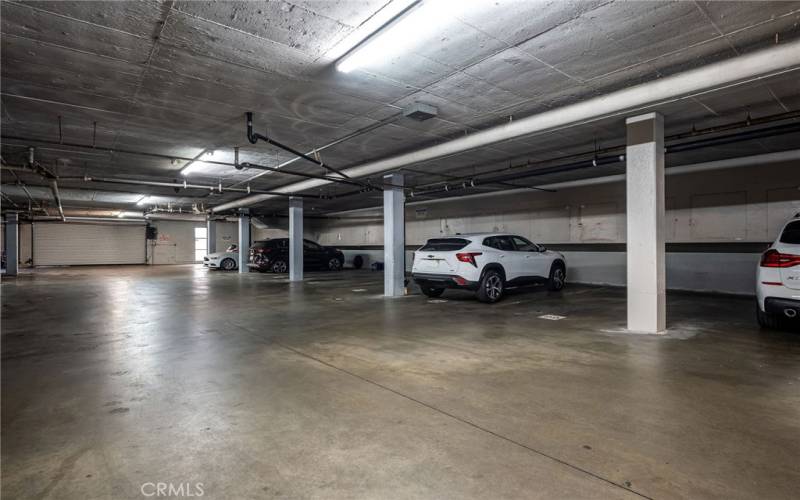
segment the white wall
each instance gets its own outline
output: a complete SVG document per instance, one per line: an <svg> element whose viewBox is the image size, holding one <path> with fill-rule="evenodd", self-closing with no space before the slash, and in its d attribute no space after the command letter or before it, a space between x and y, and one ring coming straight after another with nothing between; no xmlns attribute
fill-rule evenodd
<svg viewBox="0 0 800 500"><path fill-rule="evenodd" d="M271 227L261 229L251 225L251 237L253 241L263 240L277 238L287 238L289 237L287 229L275 228ZM284 224L288 226L288 218L283 220Z"/></svg>
<svg viewBox="0 0 800 500"><path fill-rule="evenodd" d="M157 241L148 243L148 262L155 264L185 264L194 262L194 227L206 228L206 222L178 221L157 220L150 223L158 229ZM238 244L238 222L216 221L216 251L223 251L230 245L234 243ZM288 237L288 232L283 229L270 228L266 229L259 229L251 224L251 241L262 239L281 237Z"/></svg>
<svg viewBox="0 0 800 500"><path fill-rule="evenodd" d="M151 221L152 226L156 227L158 232L156 240L148 242L148 262L154 264L186 264L195 262L195 243L194 228L206 228L205 222L162 220Z"/></svg>
<svg viewBox="0 0 800 500"><path fill-rule="evenodd" d="M238 244L238 223L234 222L220 221L216 221L216 233L215 248L218 253L223 251L232 244Z"/></svg>
<svg viewBox="0 0 800 500"><path fill-rule="evenodd" d="M695 244L715 244L713 248L693 252L690 244L673 253L668 246L667 265L667 286L671 288L738 293L752 293L760 245L751 245L742 253L741 243L764 243L774 240L780 227L792 215L800 211L800 164L784 163L670 176L666 177L666 237L668 243ZM625 248L606 251L626 241L625 206L625 186L622 182L562 189L555 193L528 191L423 203L408 203L406 211L406 245L420 245L429 238L452 234L487 231L511 232L562 250L567 258L571 280L592 283L625 284ZM355 247L347 250L348 257L361 253L382 260L381 251L375 249L383 244L382 211L378 208L345 214L340 217L359 216L358 220L313 221L309 230L310 236L322 244ZM376 220L363 220L373 214Z"/></svg>
<svg viewBox="0 0 800 500"><path fill-rule="evenodd" d="M19 264L26 267L31 265L32 261L32 240L33 242L32 225L29 223L19 223Z"/></svg>

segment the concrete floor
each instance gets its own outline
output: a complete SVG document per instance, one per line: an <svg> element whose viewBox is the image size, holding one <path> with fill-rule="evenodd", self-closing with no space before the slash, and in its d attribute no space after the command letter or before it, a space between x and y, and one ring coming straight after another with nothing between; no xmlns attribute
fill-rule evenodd
<svg viewBox="0 0 800 500"><path fill-rule="evenodd" d="M209 272L194 266L44 269L2 282L2 484L5 498L142 498L142 484L162 482L203 488L205 498L720 498L797 498L800 476L800 335L759 331L754 323L752 299L675 295L668 299L670 334L659 337L624 334L624 290L571 286L561 295L539 290L513 294L495 307L479 304L468 294L446 293L443 301L430 301L419 295L383 300L381 275L369 272L313 273L300 285L274 275ZM564 315L559 322L538 318L544 314Z"/></svg>

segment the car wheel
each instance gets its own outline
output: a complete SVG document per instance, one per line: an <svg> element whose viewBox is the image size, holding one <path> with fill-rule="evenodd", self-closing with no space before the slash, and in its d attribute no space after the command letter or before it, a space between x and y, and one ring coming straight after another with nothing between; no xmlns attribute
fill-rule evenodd
<svg viewBox="0 0 800 500"><path fill-rule="evenodd" d="M565 286L566 282L566 272L563 265L555 263L551 268L549 277L548 282L548 289L552 291L560 291Z"/></svg>
<svg viewBox="0 0 800 500"><path fill-rule="evenodd" d="M272 263L271 267L271 271L275 273L286 273L288 270L288 265L286 261L282 259L277 259Z"/></svg>
<svg viewBox="0 0 800 500"><path fill-rule="evenodd" d="M761 311L760 307L756 304L756 317L757 321L761 328L770 329L778 329L782 326L781 322L781 318L771 314Z"/></svg>
<svg viewBox="0 0 800 500"><path fill-rule="evenodd" d="M477 293L477 297L481 302L490 303L494 303L498 301L502 298L504 291L504 280L502 275L498 271L492 270L487 270L481 280Z"/></svg>
<svg viewBox="0 0 800 500"><path fill-rule="evenodd" d="M221 262L220 266L222 270L228 271L232 270L236 267L236 263L234 260L230 258L226 258Z"/></svg>
<svg viewBox="0 0 800 500"><path fill-rule="evenodd" d="M439 297L444 293L444 288L438 288L422 286L420 288L423 294L429 297L434 298Z"/></svg>
<svg viewBox="0 0 800 500"><path fill-rule="evenodd" d="M329 260L328 265L328 269L331 271L341 271L343 266L343 264L341 260L337 258L334 257Z"/></svg>

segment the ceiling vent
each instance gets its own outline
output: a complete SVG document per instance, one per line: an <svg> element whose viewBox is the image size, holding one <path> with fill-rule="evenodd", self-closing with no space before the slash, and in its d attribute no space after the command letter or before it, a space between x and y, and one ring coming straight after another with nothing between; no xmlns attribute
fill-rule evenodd
<svg viewBox="0 0 800 500"><path fill-rule="evenodd" d="M416 102L404 108L403 112L404 116L419 121L425 121L438 115L438 109L434 106L418 102Z"/></svg>

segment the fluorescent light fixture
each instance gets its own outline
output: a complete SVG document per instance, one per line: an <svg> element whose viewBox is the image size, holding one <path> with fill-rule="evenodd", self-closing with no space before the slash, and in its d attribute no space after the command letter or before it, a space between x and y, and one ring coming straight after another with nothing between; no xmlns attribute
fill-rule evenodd
<svg viewBox="0 0 800 500"><path fill-rule="evenodd" d="M385 25L418 0L393 0L385 5L373 15L350 33L330 50L325 56L333 60L338 59L379 30Z"/></svg>
<svg viewBox="0 0 800 500"><path fill-rule="evenodd" d="M149 202L151 197L147 195L145 195L140 199L136 202L137 207L138 206L142 206Z"/></svg>
<svg viewBox="0 0 800 500"><path fill-rule="evenodd" d="M371 37L362 38L363 44L355 49L338 62L336 67L339 72L348 73L356 69L372 66L377 62L389 60L397 55L407 51L441 29L457 12L482 3L475 0L423 0L418 3L406 0L395 0L372 18L376 18L384 10L391 8L394 15L390 16L375 28ZM385 25L390 19L394 19L389 25Z"/></svg>
<svg viewBox="0 0 800 500"><path fill-rule="evenodd" d="M120 211L117 215L118 218L139 218L143 217L143 213L139 212L125 211Z"/></svg>

